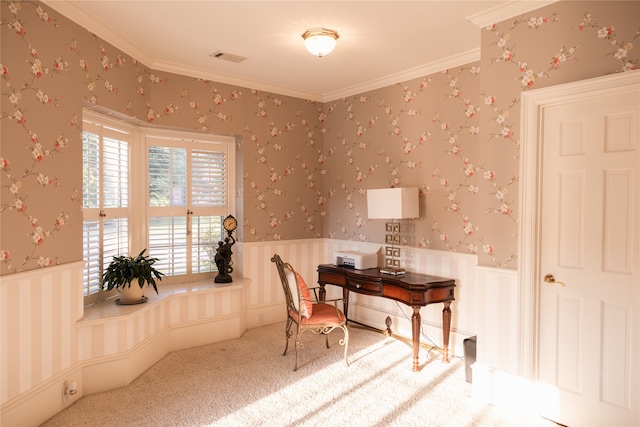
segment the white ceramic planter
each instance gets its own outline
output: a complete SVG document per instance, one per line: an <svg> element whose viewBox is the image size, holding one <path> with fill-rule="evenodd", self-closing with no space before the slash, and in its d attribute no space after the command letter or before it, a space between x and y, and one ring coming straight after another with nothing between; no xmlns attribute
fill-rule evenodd
<svg viewBox="0 0 640 427"><path fill-rule="evenodd" d="M136 281L129 286L125 286L120 293L120 298L115 303L128 305L141 303L146 302L147 299L144 296L144 287L140 287Z"/></svg>

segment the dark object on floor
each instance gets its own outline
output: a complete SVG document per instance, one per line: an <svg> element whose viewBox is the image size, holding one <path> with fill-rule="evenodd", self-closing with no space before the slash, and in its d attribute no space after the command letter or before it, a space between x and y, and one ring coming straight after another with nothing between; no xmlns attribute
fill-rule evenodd
<svg viewBox="0 0 640 427"><path fill-rule="evenodd" d="M477 336L473 336L463 340L464 353L465 369L465 376L466 382L472 383L472 375L471 366L476 360L476 352Z"/></svg>

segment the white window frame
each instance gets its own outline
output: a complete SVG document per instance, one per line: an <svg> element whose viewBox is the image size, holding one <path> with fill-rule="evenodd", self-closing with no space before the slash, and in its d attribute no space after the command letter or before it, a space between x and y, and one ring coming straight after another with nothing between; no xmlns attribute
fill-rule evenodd
<svg viewBox="0 0 640 427"><path fill-rule="evenodd" d="M132 179L131 177L132 151L138 131L135 127L123 122L110 119L110 118L85 110L83 113L83 127L82 132L88 131L99 136L101 140L105 137L112 137L115 139L128 142L128 162L127 169L129 172L128 177L127 206L116 208L105 208L103 205L104 201L101 194L100 208L82 208L83 218L83 254L84 252L84 221L101 221L117 218L126 218L128 227L128 237L127 248L131 249L131 228L132 226L130 216L132 199L131 186ZM116 290L108 291L104 291L100 288L97 292L90 293L84 297L84 301L85 305L97 302L111 297L117 295ZM88 284L83 281L83 293L86 291L91 292L87 289ZM99 191L102 192L102 173L99 173L99 179L101 183ZM108 260L103 259L104 264L108 264ZM84 176L83 178L83 188L84 186ZM85 259L85 263L89 262ZM99 270L101 274L103 270ZM102 149L102 142L100 146Z"/></svg>
<svg viewBox="0 0 640 427"><path fill-rule="evenodd" d="M170 212L172 216L187 215L187 211L192 213L188 215L189 219L195 216L219 216L223 218L235 211L235 193L236 183L235 160L235 138L227 136L213 135L179 131L150 128L141 128L142 137L145 141L143 153L145 168L138 168L136 174L144 174L144 177L138 176L136 180L145 182L145 225L143 238L145 242L150 242L148 233L149 227L147 220L161 211ZM226 186L225 191L225 206L205 208L191 206L159 208L149 206L148 177L148 148L153 145L159 145L175 147L216 146L225 146L227 172L225 182ZM195 281L213 278L218 272L214 271L209 273L189 273L185 275L164 277L162 283L169 284ZM187 158L188 170L190 167L190 159Z"/></svg>
<svg viewBox="0 0 640 427"><path fill-rule="evenodd" d="M170 139L188 141L196 141L207 144L226 144L226 192L225 206L211 211L205 215L219 215L223 217L235 213L236 204L235 200L236 186L236 154L234 137L175 130L166 130L134 125L123 121L113 119L104 115L88 110L83 110L83 122L94 123L130 133L131 137L129 149L129 157L128 232L129 241L128 245L129 255L137 255L143 248L148 248L149 242L148 234L150 213L149 202L148 161L148 141L155 139ZM185 276L165 277L158 285L197 281L205 279L213 279L218 272L214 271L209 273L192 274ZM85 305L112 296L102 291L85 296Z"/></svg>

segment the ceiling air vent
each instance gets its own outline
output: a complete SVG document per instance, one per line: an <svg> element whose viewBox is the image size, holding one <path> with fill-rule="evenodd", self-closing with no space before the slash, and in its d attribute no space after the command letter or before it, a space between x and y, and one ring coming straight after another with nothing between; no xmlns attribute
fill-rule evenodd
<svg viewBox="0 0 640 427"><path fill-rule="evenodd" d="M225 52L219 51L217 51L208 56L218 59L229 61L231 62L238 63L245 61L248 58L237 55L232 54Z"/></svg>

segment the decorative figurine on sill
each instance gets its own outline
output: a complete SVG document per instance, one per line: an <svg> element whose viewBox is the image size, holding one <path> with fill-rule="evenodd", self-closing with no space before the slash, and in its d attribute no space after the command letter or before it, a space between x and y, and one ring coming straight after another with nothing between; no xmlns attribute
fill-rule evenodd
<svg viewBox="0 0 640 427"><path fill-rule="evenodd" d="M218 270L218 275L215 277L214 282L219 283L228 283L232 282L232 278L230 274L233 270L231 257L233 253L231 247L235 244L235 240L232 235L232 233L237 227L237 220L232 215L228 215L223 222L223 226L229 235L223 239L225 241L219 241L214 259Z"/></svg>

